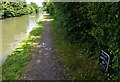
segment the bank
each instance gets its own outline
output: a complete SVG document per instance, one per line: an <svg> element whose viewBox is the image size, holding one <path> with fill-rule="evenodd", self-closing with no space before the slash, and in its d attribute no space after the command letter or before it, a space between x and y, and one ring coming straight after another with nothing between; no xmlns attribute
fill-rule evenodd
<svg viewBox="0 0 120 82"><path fill-rule="evenodd" d="M8 56L6 60L2 65L2 80L20 80L22 79L21 76L24 72L25 68L31 59L32 58L32 54L35 53L36 48L37 46L37 42L41 37L44 30L44 16L45 18L44 14L43 16L40 20L35 26L32 30L28 35L28 36L25 37L16 48L13 53L10 53L12 54Z"/></svg>

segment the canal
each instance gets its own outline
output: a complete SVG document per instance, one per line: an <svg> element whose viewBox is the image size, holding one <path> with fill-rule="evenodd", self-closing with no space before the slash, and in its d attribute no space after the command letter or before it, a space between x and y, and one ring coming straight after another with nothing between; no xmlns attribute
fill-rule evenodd
<svg viewBox="0 0 120 82"><path fill-rule="evenodd" d="M0 25L0 30L2 30L2 34L1 32L0 35L2 37L0 37L2 40L0 42L0 48L1 46L0 50L2 57L0 57L0 63L3 62L4 62L8 55L10 55L15 49L19 43L23 40L25 36L27 36L32 29L40 18L42 17L42 14L40 13L37 14L33 13L35 14L25 15L20 17L16 17L8 18L1 20L0 21L2 25L1 27Z"/></svg>

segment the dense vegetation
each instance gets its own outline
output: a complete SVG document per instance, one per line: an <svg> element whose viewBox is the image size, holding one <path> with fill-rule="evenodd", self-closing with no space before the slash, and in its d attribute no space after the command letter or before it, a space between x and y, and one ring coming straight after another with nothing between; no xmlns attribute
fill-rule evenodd
<svg viewBox="0 0 120 82"><path fill-rule="evenodd" d="M73 3L57 3L53 2L55 3L44 3L45 9L47 11L51 14L52 17L54 17L54 20L57 21L56 27L61 28L63 31L64 36L71 44L75 44L80 45L81 50L83 55L87 56L94 59L98 60L100 51L103 50L109 54L111 58L108 72L103 74L107 77L107 80L119 80L120 76L120 61L119 63L120 57L120 24L119 26L120 18L120 2L118 3L79 3L81 2Z"/></svg>
<svg viewBox="0 0 120 82"><path fill-rule="evenodd" d="M34 12L38 12L38 5L37 7L36 3L31 2L31 4L26 4L26 2L3 2L1 3L0 4L0 19L12 17L24 15L33 13Z"/></svg>

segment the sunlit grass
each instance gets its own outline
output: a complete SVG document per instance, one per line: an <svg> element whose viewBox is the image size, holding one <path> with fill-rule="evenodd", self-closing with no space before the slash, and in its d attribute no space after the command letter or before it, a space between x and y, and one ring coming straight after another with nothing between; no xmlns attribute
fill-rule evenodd
<svg viewBox="0 0 120 82"><path fill-rule="evenodd" d="M36 47L38 39L40 39L42 34L44 30L44 26L43 28L44 22L42 21L40 21L32 30L29 34L29 35L25 37L25 39L21 42L20 43L11 55L9 55L5 62L2 64L2 79L5 80L18 80L22 79L21 76L24 72L25 68L31 59L33 57L31 56L35 51L35 49L37 46ZM42 18L41 20L43 20ZM43 17L44 19L44 16Z"/></svg>
<svg viewBox="0 0 120 82"><path fill-rule="evenodd" d="M52 23L52 35L54 39L55 46L54 46L56 51L59 55L58 56L58 61L63 62L65 65L66 70L65 68L65 70L67 74L70 78L70 79L75 80L102 80L102 76L98 75L100 74L100 70L98 70L98 63L97 61L92 59L88 57L83 55L82 52L81 48L80 50L80 45L76 44L71 44L65 40L64 35L64 31L61 29L56 27L58 27L57 25L57 21L55 22L54 20Z"/></svg>
<svg viewBox="0 0 120 82"><path fill-rule="evenodd" d="M43 16L44 14L44 18L40 21L53 21L55 19L49 18L45 18L50 14L45 14L44 12Z"/></svg>

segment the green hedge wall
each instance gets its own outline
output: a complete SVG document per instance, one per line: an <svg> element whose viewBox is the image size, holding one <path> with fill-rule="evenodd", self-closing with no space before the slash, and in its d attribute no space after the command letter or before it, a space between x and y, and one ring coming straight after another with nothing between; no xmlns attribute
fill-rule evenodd
<svg viewBox="0 0 120 82"><path fill-rule="evenodd" d="M81 2L83 3L78 2L70 3L72 2L66 3L64 2L60 3L56 2L58 3L53 2L55 3L43 3L45 7L46 12L47 11L54 17L55 21L58 21L58 28L60 28L64 30L64 35L67 40L72 43L77 43L77 44L81 45L82 50L84 55L86 55L97 60L98 60L100 50L103 50L109 54L111 58L109 68L109 73L105 74L107 78L107 80L119 80L120 76L120 36L120 2L116 3L104 3L106 2L89 3Z"/></svg>

